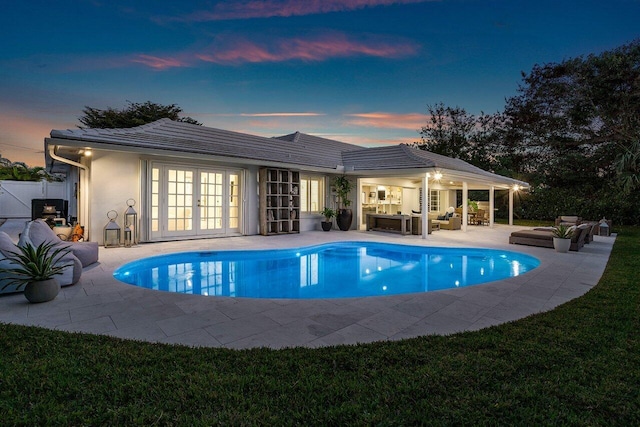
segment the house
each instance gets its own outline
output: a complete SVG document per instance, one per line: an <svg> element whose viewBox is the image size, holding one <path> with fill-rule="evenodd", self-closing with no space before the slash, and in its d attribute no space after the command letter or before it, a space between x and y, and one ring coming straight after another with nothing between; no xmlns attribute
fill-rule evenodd
<svg viewBox="0 0 640 427"><path fill-rule="evenodd" d="M135 232L141 242L308 231L320 228L318 211L327 206L336 207L330 184L332 177L345 174L355 185L351 197L354 214L352 229L364 229L367 213L409 214L420 211L425 225L427 216L421 209L423 199L428 200L429 211L443 212L447 207L456 205L456 195L460 190L465 201L469 189L489 190L492 224L494 191L498 189L508 190L511 197L519 187L528 187L527 183L491 173L461 161L403 145L368 148L296 132L285 136L269 138L162 119L152 123L129 129L91 129L53 130L45 142L46 163L50 171L67 173L67 182L73 188L69 211L84 226L87 239L103 243L103 230L114 210L119 215L116 220L122 227L127 201L134 202L138 220ZM510 219L513 204L510 196Z"/></svg>

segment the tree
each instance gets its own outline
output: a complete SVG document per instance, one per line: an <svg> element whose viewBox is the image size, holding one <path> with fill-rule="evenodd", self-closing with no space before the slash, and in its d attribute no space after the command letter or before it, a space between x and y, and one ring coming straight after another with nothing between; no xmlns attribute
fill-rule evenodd
<svg viewBox="0 0 640 427"><path fill-rule="evenodd" d="M505 118L502 113L489 114L481 113L478 117L468 113L464 108L446 106L442 103L427 106L429 121L420 131L421 141L413 144L418 148L446 156L463 160L486 170L504 173L509 170L504 164L508 151L502 141L505 125Z"/></svg>
<svg viewBox="0 0 640 427"><path fill-rule="evenodd" d="M22 162L12 162L8 159L3 157L0 154L0 180L21 181L39 181L43 180L52 181L60 181L60 178L48 173L45 168L39 166L35 167L30 167Z"/></svg>
<svg viewBox="0 0 640 427"><path fill-rule="evenodd" d="M540 176L551 186L566 186L579 181L595 188L616 182L626 193L640 187L639 171L640 141L640 39L629 44L600 54L566 60L562 62L534 66L530 74L523 74L523 81L518 90L519 94L507 100L505 112L511 122L511 138L520 140Z"/></svg>
<svg viewBox="0 0 640 427"><path fill-rule="evenodd" d="M78 118L82 125L78 128L128 128L143 125L164 118L168 118L175 121L184 122L198 125L202 124L189 117L179 117L183 110L175 104L163 105L148 101L144 103L135 103L128 101L128 107L119 110L109 107L104 110L86 106L83 110L84 115Z"/></svg>
<svg viewBox="0 0 640 427"><path fill-rule="evenodd" d="M596 219L605 215L615 221L630 224L640 224L640 211L636 208L640 203L640 147L640 39L613 50L533 67L530 73L524 73L517 95L506 100L505 112L475 117L459 107L452 108L439 104L429 107L430 123L421 130L422 141L416 145L424 149L449 156L460 158L484 169L529 182L534 187L522 205L523 216L528 218L549 219L568 212L580 212L584 218Z"/></svg>
<svg viewBox="0 0 640 427"><path fill-rule="evenodd" d="M423 126L420 132L421 137L421 141L415 144L418 148L446 156L459 158L465 160L469 160L470 142L471 134L475 125L475 117L467 113L463 108L445 106L442 102L437 104L427 106L429 122L426 126Z"/></svg>

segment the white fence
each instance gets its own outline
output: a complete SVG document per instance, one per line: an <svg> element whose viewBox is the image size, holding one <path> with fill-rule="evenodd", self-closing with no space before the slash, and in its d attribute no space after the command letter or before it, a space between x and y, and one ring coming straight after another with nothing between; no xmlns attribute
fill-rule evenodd
<svg viewBox="0 0 640 427"><path fill-rule="evenodd" d="M0 183L0 218L31 218L31 199L69 199L67 192L67 185L63 182L52 182L42 181L38 182L18 181L12 181L2 180Z"/></svg>

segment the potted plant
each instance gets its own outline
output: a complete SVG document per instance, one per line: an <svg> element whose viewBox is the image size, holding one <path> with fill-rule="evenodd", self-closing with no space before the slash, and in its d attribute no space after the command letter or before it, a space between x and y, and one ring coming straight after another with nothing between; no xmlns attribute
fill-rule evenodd
<svg viewBox="0 0 640 427"><path fill-rule="evenodd" d="M71 250L63 247L55 249L55 244L43 242L36 247L28 243L24 246L15 246L19 251L11 252L5 258L11 264L15 264L16 268L1 268L0 272L8 274L10 279L3 289L11 285L16 285L16 291L23 287L25 296L31 303L45 302L54 299L60 290L60 286L55 276L63 273L64 269L72 265L59 262Z"/></svg>
<svg viewBox="0 0 640 427"><path fill-rule="evenodd" d="M341 231L346 231L350 229L353 217L352 209L348 209L351 203L349 199L349 194L353 187L352 183L345 175L334 177L332 184L335 189L338 198L339 206L340 206L336 214L336 222Z"/></svg>
<svg viewBox="0 0 640 427"><path fill-rule="evenodd" d="M566 253L569 249L571 244L571 239L573 235L573 228L564 224L560 224L560 225L553 227L552 233L553 235L553 239L554 249L558 252Z"/></svg>
<svg viewBox="0 0 640 427"><path fill-rule="evenodd" d="M332 227L332 218L336 216L336 212L333 208L325 207L320 213L323 215L325 220L321 222L322 229L325 231L330 231Z"/></svg>

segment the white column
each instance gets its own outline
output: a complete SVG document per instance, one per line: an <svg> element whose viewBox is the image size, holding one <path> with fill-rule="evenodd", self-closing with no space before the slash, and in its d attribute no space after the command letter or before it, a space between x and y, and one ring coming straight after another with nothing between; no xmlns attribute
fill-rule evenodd
<svg viewBox="0 0 640 427"><path fill-rule="evenodd" d="M91 230L92 226L91 217L91 206L90 202L91 190L91 178L88 168L83 170L79 170L78 189L78 210L77 215L79 224L85 226L85 232L84 237L85 241L98 241L101 236L91 236ZM92 163L84 158L80 161L88 167L87 163Z"/></svg>
<svg viewBox="0 0 640 427"><path fill-rule="evenodd" d="M489 195L489 205L490 227L494 227L495 213L495 203L494 196L495 192L495 188L492 184L492 186L490 186Z"/></svg>
<svg viewBox="0 0 640 427"><path fill-rule="evenodd" d="M422 207L421 211L422 233L422 239L428 239L428 219L429 205L428 194L429 196L428 183L429 173L425 173L424 177L422 179Z"/></svg>
<svg viewBox="0 0 640 427"><path fill-rule="evenodd" d="M510 187L509 190L509 215L508 220L509 225L513 225L513 205L514 195L514 191L512 187Z"/></svg>
<svg viewBox="0 0 640 427"><path fill-rule="evenodd" d="M359 178L357 178L356 183L356 211L354 214L354 220L357 220L357 225L356 230L366 230L366 218L364 217L363 210L362 187L362 180Z"/></svg>
<svg viewBox="0 0 640 427"><path fill-rule="evenodd" d="M468 183L464 180L462 187L462 229L465 233L467 231L468 213Z"/></svg>

